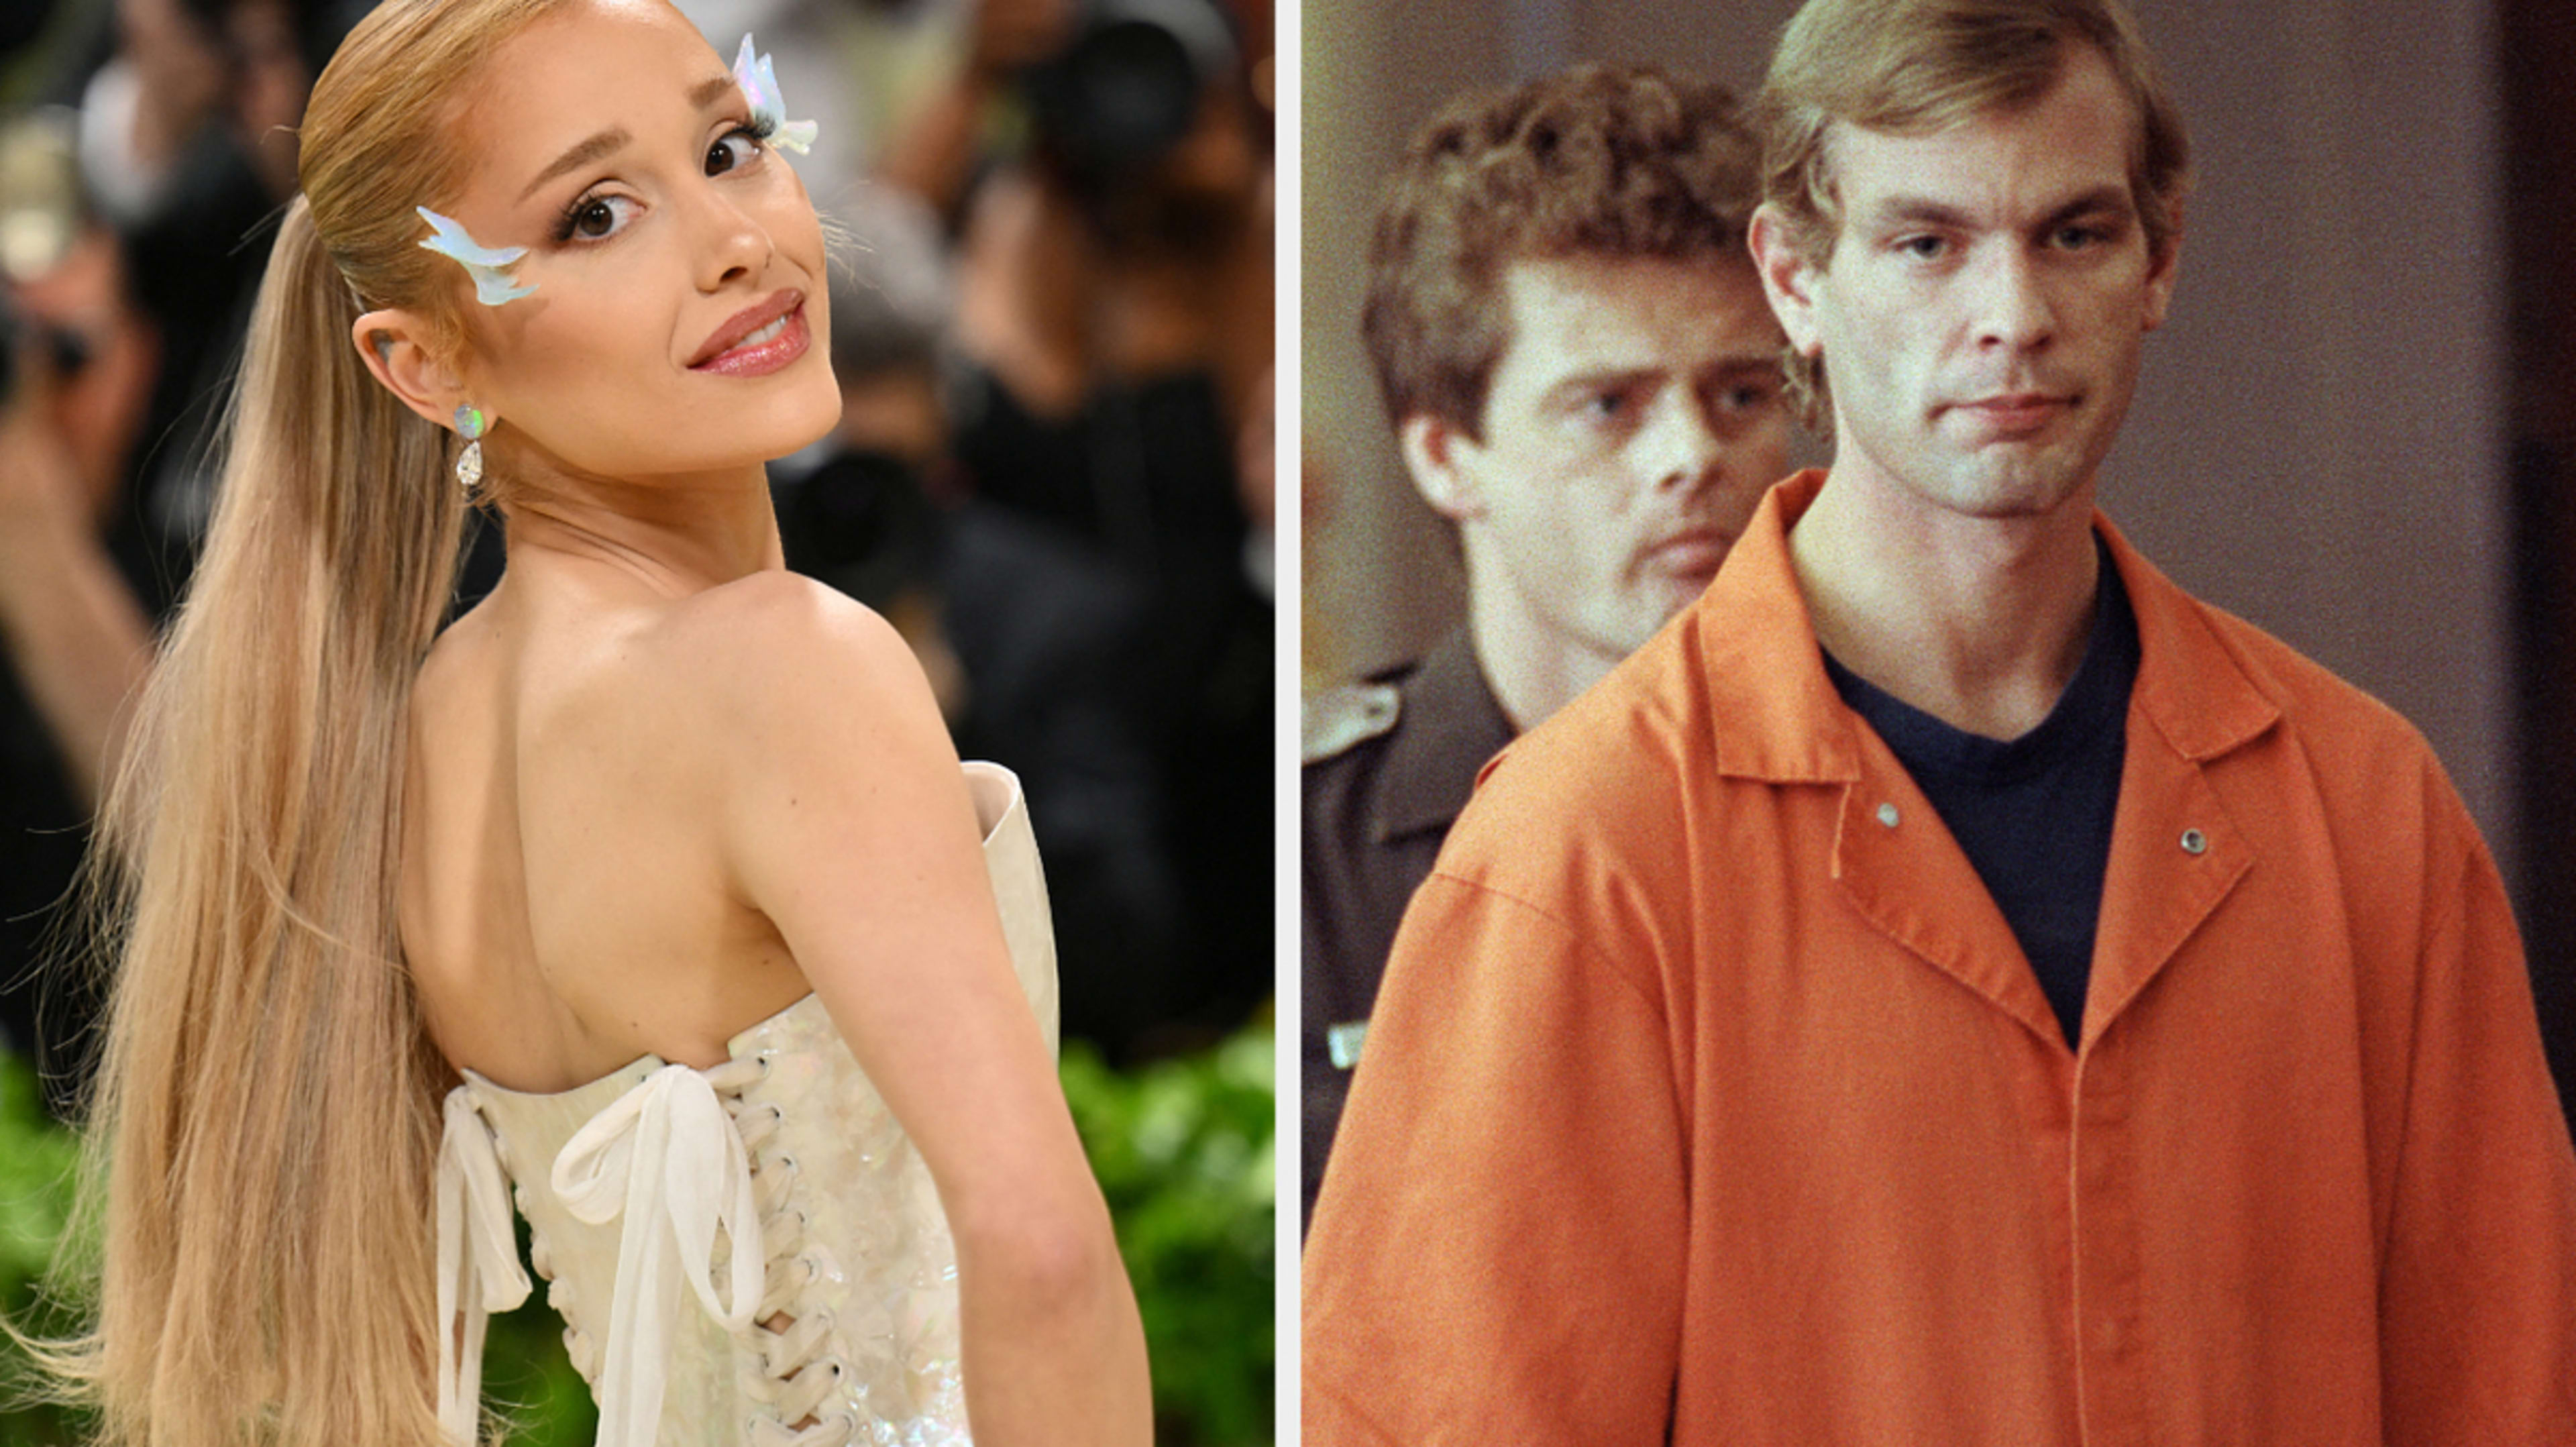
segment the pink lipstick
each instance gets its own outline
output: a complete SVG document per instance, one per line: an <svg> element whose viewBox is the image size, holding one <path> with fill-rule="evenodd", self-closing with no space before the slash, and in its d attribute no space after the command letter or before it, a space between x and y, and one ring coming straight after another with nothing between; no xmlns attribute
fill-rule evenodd
<svg viewBox="0 0 2576 1447"><path fill-rule="evenodd" d="M691 371L754 378L781 370L801 357L811 345L811 334L803 316L803 294L790 288L736 314L711 334L688 364Z"/></svg>

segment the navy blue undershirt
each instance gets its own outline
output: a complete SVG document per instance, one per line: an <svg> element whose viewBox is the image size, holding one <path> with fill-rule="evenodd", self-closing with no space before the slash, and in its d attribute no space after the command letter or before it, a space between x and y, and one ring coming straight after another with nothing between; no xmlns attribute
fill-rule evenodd
<svg viewBox="0 0 2576 1447"><path fill-rule="evenodd" d="M2046 720L2020 738L2004 742L1956 729L1859 678L1827 653L1823 662L1843 700L1878 733L1932 804L1991 894L2027 957L2072 1049L2078 1043L2124 758L2126 708L2139 666L2140 647L2133 613L2106 549L2101 559L2095 616L2083 663Z"/></svg>

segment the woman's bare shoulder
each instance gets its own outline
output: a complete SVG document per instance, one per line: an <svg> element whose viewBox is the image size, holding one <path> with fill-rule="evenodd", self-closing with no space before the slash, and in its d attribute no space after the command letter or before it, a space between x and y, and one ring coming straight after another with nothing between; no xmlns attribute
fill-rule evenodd
<svg viewBox="0 0 2576 1447"><path fill-rule="evenodd" d="M896 629L876 611L821 582L790 572L769 569L702 592L679 604L653 630L652 650L677 681L701 692L722 714L738 714L743 708L805 710L817 707L849 708L877 700L899 705L928 694L919 663Z"/></svg>
<svg viewBox="0 0 2576 1447"><path fill-rule="evenodd" d="M709 734L706 755L718 773L720 846L749 898L768 898L819 860L835 860L833 871L889 840L921 840L929 829L973 842L972 809L945 725L920 666L897 629L873 611L811 579L764 572L691 599L690 616L671 620L671 647L706 684L696 715Z"/></svg>
<svg viewBox="0 0 2576 1447"><path fill-rule="evenodd" d="M718 772L728 791L781 767L801 775L862 765L888 746L888 735L935 734L944 745L945 727L920 664L898 631L875 611L821 583L792 573L765 571L695 594L645 630L634 645L633 669L652 675L637 703L664 716L654 728L670 746L690 749Z"/></svg>
<svg viewBox="0 0 2576 1447"><path fill-rule="evenodd" d="M937 711L917 662L896 630L872 610L819 582L783 571L764 571L667 603L584 613L576 626L554 628L516 657L520 755L553 761L547 776L571 780L625 777L649 767L659 802L693 813L741 782L742 769L767 758L827 755L869 726Z"/></svg>
<svg viewBox="0 0 2576 1447"><path fill-rule="evenodd" d="M724 721L747 707L797 706L821 685L902 691L918 679L919 666L895 629L872 609L825 585L800 575L774 570L754 574L671 602L582 612L575 627L557 626L525 650L517 663L522 676L565 721L591 728L610 715L642 722Z"/></svg>

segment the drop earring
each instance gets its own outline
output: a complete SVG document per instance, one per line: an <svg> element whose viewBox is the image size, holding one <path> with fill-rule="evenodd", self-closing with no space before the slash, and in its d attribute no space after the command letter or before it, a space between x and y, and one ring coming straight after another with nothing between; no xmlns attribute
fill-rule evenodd
<svg viewBox="0 0 2576 1447"><path fill-rule="evenodd" d="M488 428L488 420L483 413L469 405L459 405L454 412L455 427L466 443L456 462L455 473L467 499L470 503L483 474L483 463L479 440Z"/></svg>

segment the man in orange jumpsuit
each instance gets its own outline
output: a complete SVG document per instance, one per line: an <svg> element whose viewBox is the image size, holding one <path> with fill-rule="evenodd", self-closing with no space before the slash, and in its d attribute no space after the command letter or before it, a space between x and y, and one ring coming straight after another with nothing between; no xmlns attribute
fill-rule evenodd
<svg viewBox="0 0 2576 1447"><path fill-rule="evenodd" d="M2257 630L2184 596L2095 511L2096 480L2173 287L2189 161L2181 127L2119 0L1811 0L1785 32L1764 93L1766 195L1751 246L1790 345L1792 381L1835 421L1834 465L1775 488L1707 593L1641 652L1494 762L1402 926L1307 1247L1302 1371L1308 1444L2576 1444L2576 1160L2543 1059L2517 938L2493 864L2429 748L2401 719Z"/></svg>

